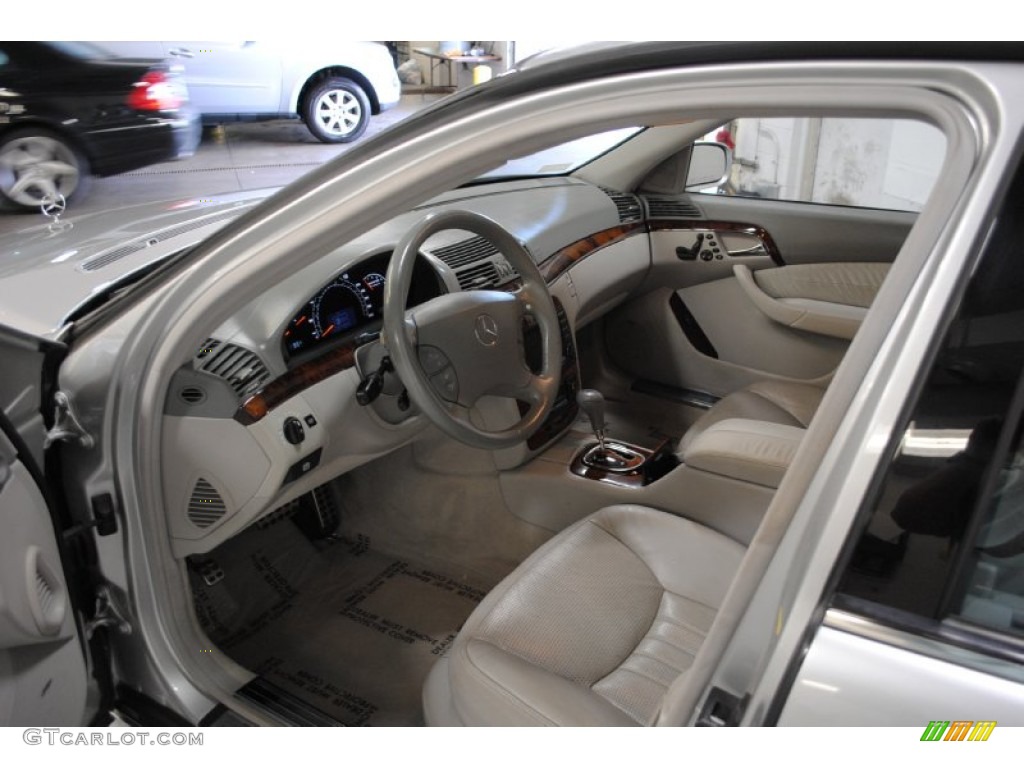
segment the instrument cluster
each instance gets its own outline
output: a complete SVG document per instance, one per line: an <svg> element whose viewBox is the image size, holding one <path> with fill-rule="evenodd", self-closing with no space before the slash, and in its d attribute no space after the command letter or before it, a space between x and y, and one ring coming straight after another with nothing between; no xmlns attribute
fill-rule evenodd
<svg viewBox="0 0 1024 768"><path fill-rule="evenodd" d="M391 252L384 252L370 257L346 269L311 297L289 322L283 334L282 347L285 360L291 360L343 340L350 340L364 333L378 333L381 327L384 286ZM422 257L416 262L408 304L409 308L442 294L443 290L439 276Z"/></svg>

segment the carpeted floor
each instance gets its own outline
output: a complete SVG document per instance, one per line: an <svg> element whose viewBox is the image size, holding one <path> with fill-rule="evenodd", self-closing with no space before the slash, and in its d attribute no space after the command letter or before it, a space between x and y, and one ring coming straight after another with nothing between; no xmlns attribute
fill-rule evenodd
<svg viewBox="0 0 1024 768"><path fill-rule="evenodd" d="M360 533L312 544L288 517L278 517L239 536L215 552L204 573L220 569L225 577L211 585L193 568L193 591L200 622L214 644L235 661L347 725L421 725L421 688L430 667L447 649L465 620L491 584L468 584L464 575L455 578L420 564L375 552L373 540Z"/></svg>

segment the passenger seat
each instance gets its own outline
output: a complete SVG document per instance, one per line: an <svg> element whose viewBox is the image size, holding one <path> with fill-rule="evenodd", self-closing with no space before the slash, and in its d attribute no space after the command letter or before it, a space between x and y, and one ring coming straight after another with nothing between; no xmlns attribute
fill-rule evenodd
<svg viewBox="0 0 1024 768"><path fill-rule="evenodd" d="M712 425L727 419L747 419L803 428L808 426L821 402L825 392L822 386L783 381L766 380L755 383L722 398L694 423L682 438L678 450L679 455L684 454L691 442Z"/></svg>

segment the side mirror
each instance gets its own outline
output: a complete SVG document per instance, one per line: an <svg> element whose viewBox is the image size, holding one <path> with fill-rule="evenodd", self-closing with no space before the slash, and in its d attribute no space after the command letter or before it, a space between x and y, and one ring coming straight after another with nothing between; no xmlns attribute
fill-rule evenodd
<svg viewBox="0 0 1024 768"><path fill-rule="evenodd" d="M685 186L685 191L692 191L707 187L716 187L724 184L728 180L732 159L730 149L724 144L713 142L697 142L692 145Z"/></svg>

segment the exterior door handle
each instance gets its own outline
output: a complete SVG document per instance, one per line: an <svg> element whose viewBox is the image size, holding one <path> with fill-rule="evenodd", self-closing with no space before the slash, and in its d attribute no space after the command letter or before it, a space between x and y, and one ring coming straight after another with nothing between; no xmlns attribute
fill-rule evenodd
<svg viewBox="0 0 1024 768"><path fill-rule="evenodd" d="M193 58L194 54L191 49L183 47L178 47L169 49L169 53L174 56L185 58Z"/></svg>

